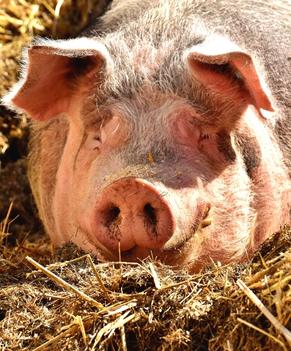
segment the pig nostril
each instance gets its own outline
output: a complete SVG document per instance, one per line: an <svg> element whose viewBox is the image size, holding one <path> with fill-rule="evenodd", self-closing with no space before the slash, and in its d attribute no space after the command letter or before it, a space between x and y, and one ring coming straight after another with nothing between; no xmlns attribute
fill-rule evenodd
<svg viewBox="0 0 291 351"><path fill-rule="evenodd" d="M120 209L117 207L115 206L110 208L106 211L105 218L106 226L110 226L110 224L114 223L118 218L120 213Z"/></svg>
<svg viewBox="0 0 291 351"><path fill-rule="evenodd" d="M150 205L152 204L147 203L144 207L144 212L145 216L149 221L151 224L155 226L157 223L156 210Z"/></svg>

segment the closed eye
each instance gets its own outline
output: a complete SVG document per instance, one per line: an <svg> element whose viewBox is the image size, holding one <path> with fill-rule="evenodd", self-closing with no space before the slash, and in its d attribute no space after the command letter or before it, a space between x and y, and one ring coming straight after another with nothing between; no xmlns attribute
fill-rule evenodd
<svg viewBox="0 0 291 351"><path fill-rule="evenodd" d="M93 133L88 133L87 138L85 145L87 149L92 150L99 150L101 145L101 136L100 136L98 131L98 135L96 131Z"/></svg>

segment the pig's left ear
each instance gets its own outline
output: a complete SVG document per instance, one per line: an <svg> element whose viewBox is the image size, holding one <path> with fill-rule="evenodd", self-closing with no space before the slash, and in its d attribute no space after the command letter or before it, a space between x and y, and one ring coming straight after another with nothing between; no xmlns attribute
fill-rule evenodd
<svg viewBox="0 0 291 351"><path fill-rule="evenodd" d="M92 88L93 83L101 79L103 74L109 69L112 64L109 54L105 46L93 39L85 38L67 40L44 40L40 41L28 48L26 61L22 73L22 79L17 83L3 100L4 104L13 110L26 112L31 118L39 120L47 120L60 114L67 112L73 98Z"/></svg>
<svg viewBox="0 0 291 351"><path fill-rule="evenodd" d="M189 68L193 76L205 86L222 94L228 94L232 89L234 79L243 82L242 88L247 94L249 103L254 105L260 111L262 115L267 115L264 111L274 111L270 100L268 96L268 91L263 80L259 75L254 64L252 57L235 44L228 39L217 35L212 35L206 39L203 43L193 46L186 54Z"/></svg>

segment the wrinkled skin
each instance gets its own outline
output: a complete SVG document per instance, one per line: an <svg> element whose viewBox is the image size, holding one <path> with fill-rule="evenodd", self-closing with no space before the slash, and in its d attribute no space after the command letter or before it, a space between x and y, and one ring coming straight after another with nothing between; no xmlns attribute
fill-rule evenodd
<svg viewBox="0 0 291 351"><path fill-rule="evenodd" d="M194 272L212 261L229 262L246 260L266 238L290 221L290 164L291 160L290 93L290 21L285 17L287 2L277 0L275 11L268 2L238 1L218 1L210 8L202 1L131 1L113 1L112 7L95 26L87 30L80 38L64 41L36 41L28 51L22 79L4 100L11 107L25 112L33 119L29 176L41 217L53 242L58 245L70 241L104 259L139 260L151 255L169 264L185 267Z"/></svg>

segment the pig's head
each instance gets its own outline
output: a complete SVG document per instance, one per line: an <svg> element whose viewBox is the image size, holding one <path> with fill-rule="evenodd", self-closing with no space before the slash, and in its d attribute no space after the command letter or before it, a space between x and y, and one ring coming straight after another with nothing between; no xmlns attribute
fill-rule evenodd
<svg viewBox="0 0 291 351"><path fill-rule="evenodd" d="M281 193L269 188L273 174L266 171L268 163L282 162L277 149L272 143L265 112L273 110L263 80L259 75L252 57L228 40L218 36L211 36L185 49L174 46L178 43L165 42L164 47L130 45L120 40L116 45L109 36L105 42L84 38L61 41L41 41L29 47L22 79L6 98L6 103L14 108L27 113L33 121L32 142L30 162L30 179L41 217L50 236L57 245L70 240L86 250L108 259L136 260L150 256L157 257L167 263L196 269L210 260L225 262L241 260L282 222ZM267 190L269 204L263 201Z"/></svg>

